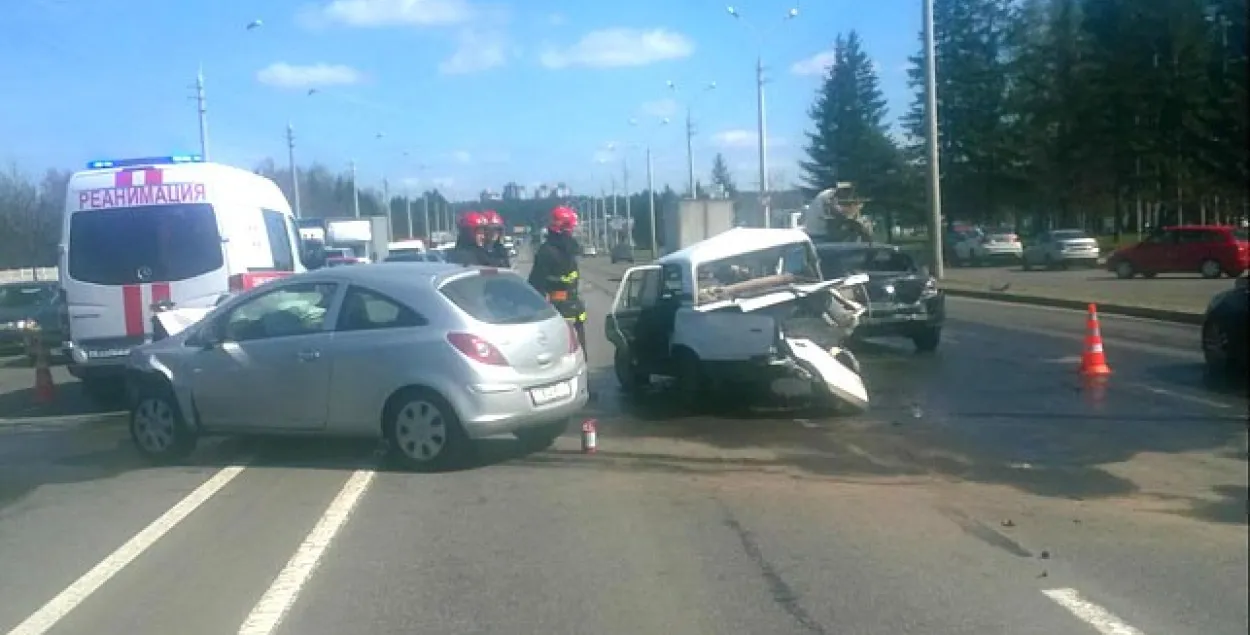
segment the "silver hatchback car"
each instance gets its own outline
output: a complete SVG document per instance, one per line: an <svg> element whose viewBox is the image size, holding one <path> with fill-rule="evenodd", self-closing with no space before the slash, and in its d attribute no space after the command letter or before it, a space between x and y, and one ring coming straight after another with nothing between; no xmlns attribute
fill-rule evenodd
<svg viewBox="0 0 1250 635"><path fill-rule="evenodd" d="M392 263L325 269L273 281L228 300L191 327L171 337L135 349L126 362L132 407L130 433L139 451L156 460L176 460L190 454L200 436L220 434L279 434L385 438L392 454L414 469L443 469L459 462L476 439L510 432L535 449L549 447L588 401L588 373L575 333L548 302L513 271L439 263Z"/></svg>

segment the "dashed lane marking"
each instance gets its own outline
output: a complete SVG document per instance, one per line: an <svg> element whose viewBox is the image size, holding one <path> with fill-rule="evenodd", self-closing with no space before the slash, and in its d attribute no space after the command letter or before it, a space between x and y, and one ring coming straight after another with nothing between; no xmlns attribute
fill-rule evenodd
<svg viewBox="0 0 1250 635"><path fill-rule="evenodd" d="M1142 631L1130 625L1106 609L1083 598L1077 590L1070 588L1060 588L1041 591L1047 597L1067 610L1079 619L1092 627L1101 635L1145 635Z"/></svg>

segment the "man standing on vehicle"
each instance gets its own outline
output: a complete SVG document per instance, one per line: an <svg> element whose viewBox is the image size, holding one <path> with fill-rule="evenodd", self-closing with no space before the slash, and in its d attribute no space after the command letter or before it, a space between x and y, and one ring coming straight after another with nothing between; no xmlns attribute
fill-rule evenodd
<svg viewBox="0 0 1250 635"><path fill-rule="evenodd" d="M586 345L585 324L587 317L585 306L580 297L580 275L577 258L580 248L572 235L578 223L578 216L573 209L563 206L557 206L551 211L546 239L536 251L528 282L547 298L557 310L574 328L585 357L589 361Z"/></svg>
<svg viewBox="0 0 1250 635"><path fill-rule="evenodd" d="M507 249L502 242L504 227L504 219L494 210L487 210L483 212L487 223L487 241L485 245L494 266L501 268L511 268L511 264Z"/></svg>
<svg viewBox="0 0 1250 635"><path fill-rule="evenodd" d="M495 266L486 246L487 236L487 218L481 212L469 211L461 215L458 221L458 236L455 246L448 254L447 258L448 262L469 266Z"/></svg>

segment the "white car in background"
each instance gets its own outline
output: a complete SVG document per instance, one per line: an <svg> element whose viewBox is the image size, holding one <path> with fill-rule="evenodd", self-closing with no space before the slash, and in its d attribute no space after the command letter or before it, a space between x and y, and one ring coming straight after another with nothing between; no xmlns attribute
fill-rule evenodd
<svg viewBox="0 0 1250 635"><path fill-rule="evenodd" d="M1100 255L1100 249L1097 240L1081 229L1056 229L1039 233L1025 249L1021 260L1023 270L1028 271L1040 266L1048 269L1067 268L1074 265L1088 267L1097 267Z"/></svg>
<svg viewBox="0 0 1250 635"><path fill-rule="evenodd" d="M1017 234L1009 231L992 231L964 235L962 239L954 245L955 261L960 264L968 264L974 266L982 264L1007 263L1015 264L1021 261L1023 253L1023 246Z"/></svg>

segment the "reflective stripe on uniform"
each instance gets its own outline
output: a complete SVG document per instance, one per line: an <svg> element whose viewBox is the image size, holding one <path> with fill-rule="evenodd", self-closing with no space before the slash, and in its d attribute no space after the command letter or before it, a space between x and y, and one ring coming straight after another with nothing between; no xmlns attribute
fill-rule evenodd
<svg viewBox="0 0 1250 635"><path fill-rule="evenodd" d="M570 273L559 277L559 280L562 282L571 284L579 279L579 271L573 271Z"/></svg>
<svg viewBox="0 0 1250 635"><path fill-rule="evenodd" d="M572 322L583 322L587 321L587 312L583 312L578 315L573 317L565 317L564 320Z"/></svg>

